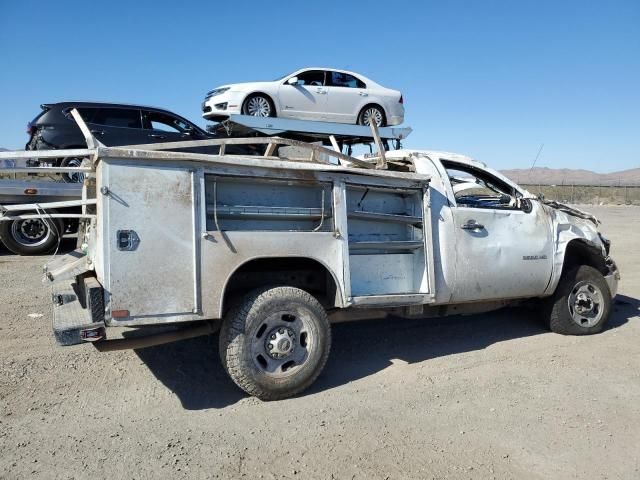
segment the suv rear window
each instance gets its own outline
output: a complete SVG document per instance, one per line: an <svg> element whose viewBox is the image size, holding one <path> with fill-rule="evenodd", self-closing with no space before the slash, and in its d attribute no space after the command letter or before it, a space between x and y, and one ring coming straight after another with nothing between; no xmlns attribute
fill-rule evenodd
<svg viewBox="0 0 640 480"><path fill-rule="evenodd" d="M135 128L140 129L142 128L140 110L128 109L106 108L97 109L91 123L115 127Z"/></svg>
<svg viewBox="0 0 640 480"><path fill-rule="evenodd" d="M97 108L77 108L78 112L86 123L90 123L92 122L95 115L98 110ZM73 119L70 113L71 108L67 110L66 114L68 118Z"/></svg>

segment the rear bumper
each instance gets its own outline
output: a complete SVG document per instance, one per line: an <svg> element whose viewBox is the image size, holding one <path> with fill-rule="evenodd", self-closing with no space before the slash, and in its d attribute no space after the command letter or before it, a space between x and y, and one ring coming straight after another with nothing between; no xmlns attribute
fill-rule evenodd
<svg viewBox="0 0 640 480"><path fill-rule="evenodd" d="M604 276L609 288L610 292L613 299L616 295L618 290L618 284L621 277L617 266L611 257L607 257L606 263L608 270L608 274Z"/></svg>

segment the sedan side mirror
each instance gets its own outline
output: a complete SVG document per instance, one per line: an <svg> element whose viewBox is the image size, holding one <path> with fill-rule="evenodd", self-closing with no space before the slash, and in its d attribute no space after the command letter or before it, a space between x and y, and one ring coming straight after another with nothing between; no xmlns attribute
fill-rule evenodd
<svg viewBox="0 0 640 480"><path fill-rule="evenodd" d="M297 85L298 83L298 77L296 76L289 78L286 83L290 85Z"/></svg>

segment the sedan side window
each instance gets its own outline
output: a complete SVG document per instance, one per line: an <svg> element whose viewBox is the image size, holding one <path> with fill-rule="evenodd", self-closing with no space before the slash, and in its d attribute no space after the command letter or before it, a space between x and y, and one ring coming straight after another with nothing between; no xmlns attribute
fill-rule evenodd
<svg viewBox="0 0 640 480"><path fill-rule="evenodd" d="M325 72L320 70L308 70L310 71L303 72L297 75L298 79L298 85L317 86L324 86L325 78Z"/></svg>
<svg viewBox="0 0 640 480"><path fill-rule="evenodd" d="M328 85L336 87L359 88L366 88L366 84L354 76L346 73L333 71L328 73L330 78Z"/></svg>
<svg viewBox="0 0 640 480"><path fill-rule="evenodd" d="M142 127L140 111L136 109L100 108L96 113L91 123L114 127L120 127L141 129Z"/></svg>
<svg viewBox="0 0 640 480"><path fill-rule="evenodd" d="M442 161L450 181L454 194L457 206L476 208L495 209L517 209L517 204L516 200L517 192L504 182L485 171L469 166L452 162Z"/></svg>

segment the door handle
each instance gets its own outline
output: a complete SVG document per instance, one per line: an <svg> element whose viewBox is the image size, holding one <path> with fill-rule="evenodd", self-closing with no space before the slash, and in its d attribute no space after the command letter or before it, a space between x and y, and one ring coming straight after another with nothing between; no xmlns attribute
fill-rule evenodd
<svg viewBox="0 0 640 480"><path fill-rule="evenodd" d="M478 223L474 220L469 220L459 228L466 230L471 230L476 231L481 230L485 228L484 225Z"/></svg>
<svg viewBox="0 0 640 480"><path fill-rule="evenodd" d="M363 97L369 96L368 95L368 93L364 92L359 92L359 95Z"/></svg>
<svg viewBox="0 0 640 480"><path fill-rule="evenodd" d="M91 133L97 135L104 135L105 132L102 130L90 130Z"/></svg>
<svg viewBox="0 0 640 480"><path fill-rule="evenodd" d="M151 138L164 139L165 137L164 135L156 134L149 134L148 136Z"/></svg>
<svg viewBox="0 0 640 480"><path fill-rule="evenodd" d="M316 92L320 94L326 94L326 90L321 89L317 89Z"/></svg>

